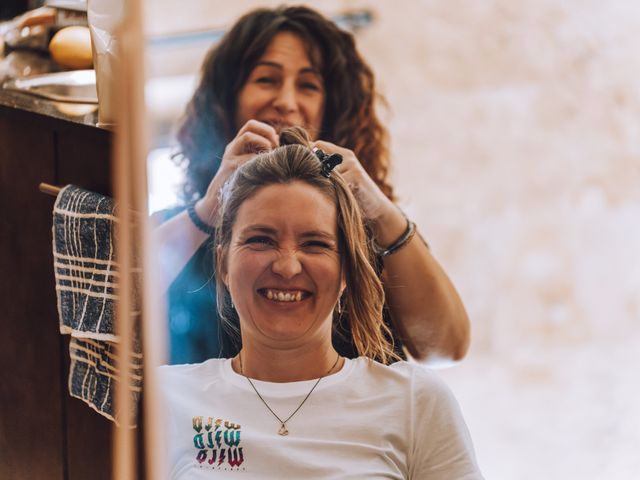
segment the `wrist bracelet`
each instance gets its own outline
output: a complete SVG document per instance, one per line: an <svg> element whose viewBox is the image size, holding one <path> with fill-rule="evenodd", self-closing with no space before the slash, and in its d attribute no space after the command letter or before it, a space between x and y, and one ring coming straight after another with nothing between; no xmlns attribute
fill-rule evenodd
<svg viewBox="0 0 640 480"><path fill-rule="evenodd" d="M191 221L199 230L208 235L212 234L215 228L209 225L200 218L195 210L196 200L188 204L187 208L187 212Z"/></svg>
<svg viewBox="0 0 640 480"><path fill-rule="evenodd" d="M412 220L407 219L407 228L399 238L389 246L385 249L382 248L376 245L376 253L381 257L385 257L397 252L408 244L416 233L416 225Z"/></svg>

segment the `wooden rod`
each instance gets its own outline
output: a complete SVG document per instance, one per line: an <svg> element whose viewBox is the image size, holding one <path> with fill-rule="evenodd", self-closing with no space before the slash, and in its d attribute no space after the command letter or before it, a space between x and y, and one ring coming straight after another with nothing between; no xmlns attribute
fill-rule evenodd
<svg viewBox="0 0 640 480"><path fill-rule="evenodd" d="M42 182L39 185L39 190L44 193L53 196L57 197L62 188L57 186Z"/></svg>

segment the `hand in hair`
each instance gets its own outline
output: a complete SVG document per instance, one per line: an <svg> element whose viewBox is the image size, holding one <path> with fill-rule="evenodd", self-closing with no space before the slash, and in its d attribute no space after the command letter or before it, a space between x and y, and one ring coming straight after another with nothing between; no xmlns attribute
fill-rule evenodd
<svg viewBox="0 0 640 480"><path fill-rule="evenodd" d="M202 201L203 205L196 205L208 214L202 218L208 218L217 205L219 192L224 183L235 171L239 167L260 153L278 147L279 141L277 131L270 125L253 119L245 123L225 149L220 167L212 180Z"/></svg>
<svg viewBox="0 0 640 480"><path fill-rule="evenodd" d="M340 147L332 143L325 141L317 141L313 143L313 147L317 147L330 154L335 152L343 156L343 162L334 169L341 174L356 198L366 218L374 222L389 214L395 215L398 211L392 201L388 199L382 191L366 171L352 150Z"/></svg>
<svg viewBox="0 0 640 480"><path fill-rule="evenodd" d="M244 163L250 158L261 152L270 150L278 146L279 140L276 129L269 124L253 119L246 122L237 133L235 138L229 143L225 149L222 162L223 168L225 163L229 163L233 164L235 168Z"/></svg>

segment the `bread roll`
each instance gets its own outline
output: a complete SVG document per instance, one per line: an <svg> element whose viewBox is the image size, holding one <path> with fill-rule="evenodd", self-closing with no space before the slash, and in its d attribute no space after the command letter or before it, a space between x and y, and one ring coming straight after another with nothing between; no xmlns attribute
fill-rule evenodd
<svg viewBox="0 0 640 480"><path fill-rule="evenodd" d="M49 51L52 57L60 66L70 69L82 69L93 68L93 64L90 32L87 27L77 26L71 26L62 29L54 35L49 44Z"/></svg>

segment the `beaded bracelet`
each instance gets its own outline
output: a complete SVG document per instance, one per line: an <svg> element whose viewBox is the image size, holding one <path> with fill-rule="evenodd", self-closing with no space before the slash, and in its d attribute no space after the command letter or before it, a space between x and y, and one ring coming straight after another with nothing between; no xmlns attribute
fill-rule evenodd
<svg viewBox="0 0 640 480"><path fill-rule="evenodd" d="M187 207L187 212L192 222L199 230L208 235L212 235L214 228L209 225L200 218L195 210L196 201L192 201L194 202L189 203Z"/></svg>
<svg viewBox="0 0 640 480"><path fill-rule="evenodd" d="M385 257L397 252L408 244L416 233L416 224L412 221L407 218L407 228L399 238L388 247L384 249L376 245L376 253L381 257Z"/></svg>

